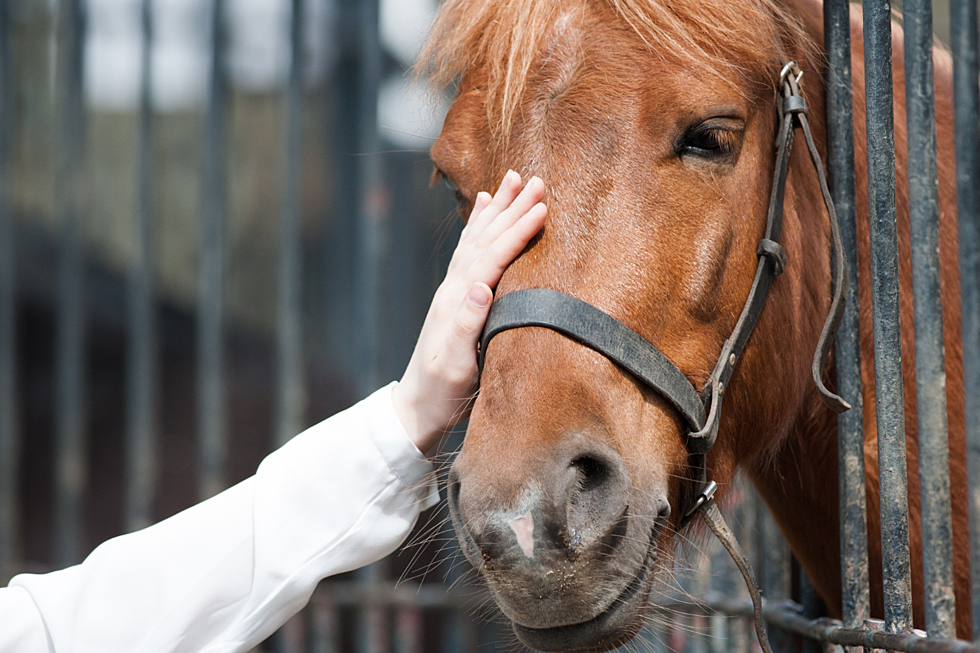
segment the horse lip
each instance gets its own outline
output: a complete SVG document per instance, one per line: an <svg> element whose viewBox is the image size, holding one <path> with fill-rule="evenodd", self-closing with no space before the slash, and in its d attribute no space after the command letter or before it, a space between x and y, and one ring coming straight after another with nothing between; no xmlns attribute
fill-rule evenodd
<svg viewBox="0 0 980 653"><path fill-rule="evenodd" d="M612 601L607 609L590 619L583 622L546 628L533 628L524 626L515 621L512 622L516 634L530 648L543 651L561 651L565 652L610 650L628 641L635 633L632 627L636 621L632 615L622 613L634 611L636 597L644 588L649 589L659 537L664 528L655 526L652 531L647 553L636 574L617 597ZM625 624L616 621L626 618ZM613 630L612 637L607 633Z"/></svg>

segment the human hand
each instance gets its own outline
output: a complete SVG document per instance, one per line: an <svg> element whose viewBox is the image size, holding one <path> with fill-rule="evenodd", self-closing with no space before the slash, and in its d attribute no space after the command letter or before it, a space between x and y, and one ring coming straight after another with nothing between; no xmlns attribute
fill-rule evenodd
<svg viewBox="0 0 980 653"><path fill-rule="evenodd" d="M430 450L448 429L467 416L478 383L477 345L493 299L493 290L505 269L543 225L547 212L543 203L544 183L534 176L522 191L520 175L508 170L495 196L483 191L478 194L470 217L451 260L446 277L437 290L427 315L416 347L402 379L392 390L392 399L396 413L413 442L422 453Z"/></svg>

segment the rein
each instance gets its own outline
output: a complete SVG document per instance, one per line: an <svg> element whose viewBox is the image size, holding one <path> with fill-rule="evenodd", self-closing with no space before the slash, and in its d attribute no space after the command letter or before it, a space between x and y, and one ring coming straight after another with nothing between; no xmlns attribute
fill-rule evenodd
<svg viewBox="0 0 980 653"><path fill-rule="evenodd" d="M812 376L822 399L830 409L839 414L851 406L823 385L822 371L844 311L848 273L835 209L828 188L822 162L813 140L807 116L808 110L800 91L801 72L795 62L789 62L780 73L779 121L776 161L764 235L757 245L758 264L752 287L731 336L724 342L715 366L704 388L699 393L689 380L662 352L625 324L584 301L554 290L538 288L515 291L494 301L481 340L478 362L481 373L490 340L499 333L512 328L532 326L551 328L591 348L623 366L671 404L687 422L686 443L696 478L695 492L682 513L681 527L700 514L728 551L744 577L754 605L756 630L763 652L772 653L762 613L761 593L739 544L713 499L718 484L707 479L706 456L717 439L723 397L730 379L762 311L772 279L782 273L788 260L780 242L784 193L795 129L801 127L830 219L834 263L833 299L812 360Z"/></svg>

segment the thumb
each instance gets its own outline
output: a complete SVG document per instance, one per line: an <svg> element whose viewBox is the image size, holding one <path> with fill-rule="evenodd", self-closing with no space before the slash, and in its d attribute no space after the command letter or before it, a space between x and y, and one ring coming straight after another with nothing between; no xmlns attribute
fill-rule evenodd
<svg viewBox="0 0 980 653"><path fill-rule="evenodd" d="M481 334L488 315L493 294L489 286L481 282L475 282L471 287L467 296L463 301L455 317L453 326L443 348L443 352L449 365L456 368L469 368L470 363L475 363L477 341Z"/></svg>

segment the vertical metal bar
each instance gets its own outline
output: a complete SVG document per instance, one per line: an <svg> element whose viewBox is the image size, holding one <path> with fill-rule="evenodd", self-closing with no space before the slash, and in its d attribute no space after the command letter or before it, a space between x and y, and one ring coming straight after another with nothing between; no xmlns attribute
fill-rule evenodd
<svg viewBox="0 0 980 653"><path fill-rule="evenodd" d="M301 302L301 272L302 262L299 211L299 175L302 152L302 101L301 96L303 49L302 24L304 13L304 0L292 0L290 33L291 55L290 72L285 96L286 112L285 175L283 190L281 228L279 251L278 324L277 336L278 356L276 445L281 447L301 429L303 402L301 328L302 313ZM273 636L272 647L276 653L298 653L297 638L289 630L289 621Z"/></svg>
<svg viewBox="0 0 980 653"><path fill-rule="evenodd" d="M772 515L763 505L758 515L761 523L760 531L762 538L761 582L763 595L770 600L790 599L792 592L791 559L789 548ZM793 636L786 631L771 627L769 634L770 642L774 651L790 651L794 648Z"/></svg>
<svg viewBox="0 0 980 653"><path fill-rule="evenodd" d="M224 128L226 87L224 57L225 33L224 0L212 0L212 65L209 101L207 110L203 168L202 229L197 337L198 430L199 446L199 493L202 499L215 495L224 488L224 471L227 447L225 405L223 337L224 228L226 207Z"/></svg>
<svg viewBox="0 0 980 653"><path fill-rule="evenodd" d="M327 598L327 593L322 594L323 600L313 600L310 609L306 611L307 621L306 649L304 653L334 653L338 650L337 643L337 610Z"/></svg>
<svg viewBox="0 0 980 653"><path fill-rule="evenodd" d="M761 570L759 537L756 528L759 510L763 509L761 499L749 481L743 477L740 481L739 493L740 500L736 510L735 529L736 537L749 557L748 561L753 569ZM752 620L728 618L728 650L734 653L749 653L755 645L756 637ZM725 551L727 568L728 586L733 589L733 594L741 598L748 599L748 590L740 573Z"/></svg>
<svg viewBox="0 0 980 653"><path fill-rule="evenodd" d="M153 268L152 245L153 110L151 102L151 58L153 43L152 14L152 0L142 0L142 25L143 47L141 59L141 89L139 115L139 180L135 232L134 253L130 268L128 293L129 325L127 372L127 399L126 522L128 530L137 530L151 524L155 482L154 450L155 446L154 411L155 367L155 325L153 305Z"/></svg>
<svg viewBox="0 0 980 653"><path fill-rule="evenodd" d="M802 566L798 566L798 571L800 598L800 603L803 609L802 615L809 619L816 619L827 616L826 606L815 590ZM805 637L801 637L801 653L819 653L825 648L819 641Z"/></svg>
<svg viewBox="0 0 980 653"><path fill-rule="evenodd" d="M871 245L871 267L877 422L884 595L886 628L892 633L910 628L912 623L910 580L906 457L897 246L891 34L891 8L888 0L869 0L863 4L866 82L867 142Z"/></svg>
<svg viewBox="0 0 980 653"><path fill-rule="evenodd" d="M13 127L10 43L12 33L9 0L0 0L0 587L14 573L18 558L19 522L17 489L18 485L19 437L16 397L16 287L14 233L11 206L11 167L10 156Z"/></svg>
<svg viewBox="0 0 980 653"><path fill-rule="evenodd" d="M696 590L696 595L704 595L706 589L725 596L742 598L745 592L741 591L740 575L732 562L726 550L716 541L710 541L710 578L705 579ZM727 627L736 625L735 621L724 615L711 615L707 617L709 634L708 649L709 653L721 653L739 650L739 643L734 628ZM731 522L739 542L746 549L752 546L742 538L743 532L741 521L733 514ZM730 510L734 513L745 503L746 495L740 487L734 494ZM710 587L706 586L710 582Z"/></svg>
<svg viewBox="0 0 980 653"><path fill-rule="evenodd" d="M396 623L394 643L394 653L422 653L422 612L418 607L400 606L396 608Z"/></svg>
<svg viewBox="0 0 980 653"><path fill-rule="evenodd" d="M951 49L953 57L954 109L960 268L962 308L965 415L969 479L971 562L972 626L974 640L980 641L980 403L974 399L980 395L980 99L978 55L978 10L975 0L951 0Z"/></svg>
<svg viewBox="0 0 980 653"><path fill-rule="evenodd" d="M82 183L83 116L82 93L82 55L85 30L80 0L61 0L58 5L58 90L59 138L56 200L61 229L57 295L58 299L56 354L56 432L57 460L55 546L56 562L63 567L78 562L82 552L82 503L86 477L86 447L84 405L84 297L86 288L83 255L83 228L79 197Z"/></svg>
<svg viewBox="0 0 980 653"><path fill-rule="evenodd" d="M955 604L953 588L951 519L945 364L939 262L939 221L935 102L932 50L932 0L904 0L906 106L908 133L908 170L914 310L918 435L924 569L926 628L931 637L950 638L955 636Z"/></svg>
<svg viewBox="0 0 980 653"><path fill-rule="evenodd" d="M363 0L359 5L359 55L360 71L358 88L359 100L359 137L357 157L358 229L358 257L355 281L360 343L359 351L363 373L360 379L359 395L364 396L376 389L380 381L380 303L386 231L386 193L376 120L378 91L381 74L381 55L378 31L379 17L379 0Z"/></svg>
<svg viewBox="0 0 980 653"><path fill-rule="evenodd" d="M278 316L278 409L277 442L281 446L301 430L303 419L302 320L301 282L302 268L302 250L299 209L300 205L300 192L299 181L302 152L302 67L303 55L302 22L305 4L303 0L292 0L291 42L292 58L286 96L287 114L286 166L280 246Z"/></svg>
<svg viewBox="0 0 980 653"><path fill-rule="evenodd" d="M377 388L380 382L380 318L381 270L384 259L385 235L385 193L376 120L378 91L381 74L381 53L379 41L379 0L364 0L357 5L358 61L358 137L356 194L358 198L357 233L357 260L355 270L355 315L357 324L358 354L360 369L358 376L358 395L363 397ZM388 613L380 606L366 606L359 618L358 650L363 653L385 653L388 649ZM373 591L387 576L387 564L382 560L358 571L359 579Z"/></svg>
<svg viewBox="0 0 980 653"><path fill-rule="evenodd" d="M844 251L850 271L845 312L835 340L837 391L853 408L838 416L839 510L841 541L841 577L843 620L846 626L858 629L870 615L870 601L866 509L866 497L859 319L857 244L855 200L854 149L849 1L845 0L826 0L824 6L825 48L827 55L826 86L828 168L828 183L839 220Z"/></svg>
<svg viewBox="0 0 980 653"><path fill-rule="evenodd" d="M698 554L694 567L694 573L689 584L690 595L695 597L704 596L711 587L712 577L718 574L721 570L714 563L719 562L727 562L721 557L720 544L717 540L712 540L707 548ZM706 620L703 614L692 613L686 617L689 625L689 633L685 653L710 653L705 637L706 633Z"/></svg>

